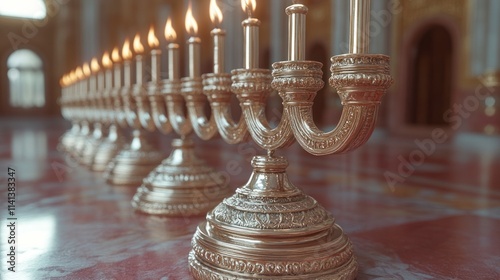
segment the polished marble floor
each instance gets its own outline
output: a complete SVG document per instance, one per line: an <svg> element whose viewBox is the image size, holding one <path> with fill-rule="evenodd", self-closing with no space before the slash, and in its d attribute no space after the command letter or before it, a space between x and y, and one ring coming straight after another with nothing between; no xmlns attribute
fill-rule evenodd
<svg viewBox="0 0 500 280"><path fill-rule="evenodd" d="M360 266L358 279L500 279L500 137L467 134L451 136L448 142L440 144L428 137L414 138L391 137L377 130L367 145L350 154L317 158L306 154L296 145L279 153L286 154L290 162L289 175L292 181L330 210L353 241ZM187 259L192 234L203 217L170 219L136 214L129 205L135 188L118 188L106 184L100 174L90 172L56 150L57 140L68 127L67 123L58 119L39 120L25 119L0 119L0 164L3 200L0 205L1 279L192 279L188 272ZM248 161L259 150L250 144L226 145L220 139L207 142L199 141L198 155L226 175L234 189L245 183L250 173ZM6 198L8 167L15 169L16 185L16 273L8 272L8 227ZM167 155L170 136L153 136L160 144L162 151ZM236 161L238 166L228 165L228 161Z"/></svg>

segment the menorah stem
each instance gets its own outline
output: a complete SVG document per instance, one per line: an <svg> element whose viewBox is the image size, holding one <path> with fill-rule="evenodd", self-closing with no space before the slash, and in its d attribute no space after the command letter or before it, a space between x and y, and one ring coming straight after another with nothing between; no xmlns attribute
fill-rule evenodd
<svg viewBox="0 0 500 280"><path fill-rule="evenodd" d="M221 200L229 194L229 189L222 175L207 166L207 163L196 156L194 142L190 139L174 139L172 142L172 151L169 157L166 159L147 176L143 181L132 201L132 205L137 211L149 214L165 215L170 216L185 216L202 215L219 203Z"/></svg>
<svg viewBox="0 0 500 280"><path fill-rule="evenodd" d="M148 138L144 136L142 129L134 129L132 141L130 143L127 147L119 152L108 165L106 168L104 176L107 182L114 185L124 185L137 187L150 171L160 163L163 158L163 154L157 150L154 146L149 143Z"/></svg>
<svg viewBox="0 0 500 280"><path fill-rule="evenodd" d="M243 186L237 189L235 194L225 200L207 214L207 220L200 224L192 240L193 248L189 255L190 271L196 279L353 279L357 271L357 265L350 241L328 212L315 200L301 191L290 182L286 173L287 162L285 158L269 156L257 156L252 159L253 172L248 182Z"/></svg>

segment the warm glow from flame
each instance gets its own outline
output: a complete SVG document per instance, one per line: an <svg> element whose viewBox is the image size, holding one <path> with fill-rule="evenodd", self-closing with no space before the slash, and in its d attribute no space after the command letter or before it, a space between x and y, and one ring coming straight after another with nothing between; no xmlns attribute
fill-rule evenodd
<svg viewBox="0 0 500 280"><path fill-rule="evenodd" d="M133 48L135 53L138 54L142 54L140 53L144 52L144 47L141 42L139 34L136 34L133 41Z"/></svg>
<svg viewBox="0 0 500 280"><path fill-rule="evenodd" d="M75 73L75 70L72 70L69 75L70 81L71 83L75 83L77 81L77 77Z"/></svg>
<svg viewBox="0 0 500 280"><path fill-rule="evenodd" d="M65 87L66 85L66 75L64 75L60 80L59 82L61 87Z"/></svg>
<svg viewBox="0 0 500 280"><path fill-rule="evenodd" d="M83 79L84 77L82 69L80 66L78 66L75 71L76 77L79 80Z"/></svg>
<svg viewBox="0 0 500 280"><path fill-rule="evenodd" d="M108 52L106 52L103 54L102 61L102 65L106 68L111 68L112 66L112 62L111 60Z"/></svg>
<svg viewBox="0 0 500 280"><path fill-rule="evenodd" d="M124 60L130 60L132 57L132 53L130 47L130 43L129 39L126 39L122 48L122 56Z"/></svg>
<svg viewBox="0 0 500 280"><path fill-rule="evenodd" d="M88 63L84 63L82 67L83 73L85 76L86 77L90 76L91 75L91 71L90 67Z"/></svg>
<svg viewBox="0 0 500 280"><path fill-rule="evenodd" d="M211 0L210 5L210 18L213 24L218 25L222 22L223 18L223 16L222 12L218 6L216 0Z"/></svg>
<svg viewBox="0 0 500 280"><path fill-rule="evenodd" d="M192 14L192 9L191 2L189 2L189 6L187 12L186 11L185 25L186 31L191 35L196 35L198 31L198 27L197 23Z"/></svg>
<svg viewBox="0 0 500 280"><path fill-rule="evenodd" d="M244 12L248 13L249 15L253 12L255 11L256 7L256 0L241 0L241 6Z"/></svg>
<svg viewBox="0 0 500 280"><path fill-rule="evenodd" d="M113 50L111 55L112 59L113 62L118 63L121 61L120 52L118 48L119 47L115 47Z"/></svg>
<svg viewBox="0 0 500 280"><path fill-rule="evenodd" d="M167 20L165 28L165 37L167 41L171 42L176 40L177 36L177 35L174 29L173 29L170 17Z"/></svg>
<svg viewBox="0 0 500 280"><path fill-rule="evenodd" d="M92 72L96 73L97 72L100 70L100 66L97 59L95 58L94 57L91 61L91 68Z"/></svg>
<svg viewBox="0 0 500 280"><path fill-rule="evenodd" d="M148 34L148 43L149 47L154 48L158 47L159 45L159 41L157 37L155 35L154 29L153 25L151 25Z"/></svg>

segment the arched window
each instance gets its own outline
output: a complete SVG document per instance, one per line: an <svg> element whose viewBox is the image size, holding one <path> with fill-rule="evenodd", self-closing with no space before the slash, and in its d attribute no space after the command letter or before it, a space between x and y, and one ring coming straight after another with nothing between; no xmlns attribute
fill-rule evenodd
<svg viewBox="0 0 500 280"><path fill-rule="evenodd" d="M411 73L409 93L411 94L407 104L407 122L412 125L433 126L446 125L448 124L443 117L447 109L451 107L452 85L452 76L453 70L452 66L453 54L453 44L451 35L448 30L439 25L433 25L426 30L415 46L413 60L411 64L412 69Z"/></svg>
<svg viewBox="0 0 500 280"><path fill-rule="evenodd" d="M14 52L9 56L7 62L9 86L9 102L12 107L30 108L33 107L43 107L45 104L45 87L44 74L42 68L43 64L39 56L30 50L22 49Z"/></svg>
<svg viewBox="0 0 500 280"><path fill-rule="evenodd" d="M5 16L25 18L36 19L44 19L46 16L46 6L43 0L17 0L15 1L2 1L0 8L0 16Z"/></svg>

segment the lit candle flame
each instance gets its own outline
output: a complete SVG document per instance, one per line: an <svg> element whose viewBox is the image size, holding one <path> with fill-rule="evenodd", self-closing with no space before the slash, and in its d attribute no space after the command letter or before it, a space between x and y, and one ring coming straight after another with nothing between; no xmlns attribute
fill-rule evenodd
<svg viewBox="0 0 500 280"><path fill-rule="evenodd" d="M115 47L112 52L111 57L113 62L115 63L119 63L121 60L119 49L116 47Z"/></svg>
<svg viewBox="0 0 500 280"><path fill-rule="evenodd" d="M170 17L167 20L165 28L165 37L167 41L171 42L176 40L177 35L174 29L173 29Z"/></svg>
<svg viewBox="0 0 500 280"><path fill-rule="evenodd" d="M130 60L132 57L132 53L130 47L130 43L129 39L126 39L122 48L122 56L124 60Z"/></svg>
<svg viewBox="0 0 500 280"><path fill-rule="evenodd" d="M148 44L151 48L155 48L159 46L159 41L157 37L155 35L154 29L153 25L151 25L148 34Z"/></svg>
<svg viewBox="0 0 500 280"><path fill-rule="evenodd" d="M111 60L108 52L106 52L103 54L102 61L102 65L106 68L111 68L112 66L112 62Z"/></svg>
<svg viewBox="0 0 500 280"><path fill-rule="evenodd" d="M91 68L92 72L96 73L100 70L100 66L97 59L95 58L94 57L91 61Z"/></svg>
<svg viewBox="0 0 500 280"><path fill-rule="evenodd" d="M244 12L246 12L248 15L248 17L251 17L251 14L255 11L256 7L256 0L241 0L241 6Z"/></svg>
<svg viewBox="0 0 500 280"><path fill-rule="evenodd" d="M87 77L91 75L91 71L90 67L88 63L84 63L82 67L83 73L85 77Z"/></svg>
<svg viewBox="0 0 500 280"><path fill-rule="evenodd" d="M71 83L75 83L77 81L77 77L75 73L75 70L72 70L69 75L70 81Z"/></svg>
<svg viewBox="0 0 500 280"><path fill-rule="evenodd" d="M218 6L216 0L211 0L210 5L210 18L212 22L213 23L217 26L218 25L222 22L223 18L223 16L222 12Z"/></svg>
<svg viewBox="0 0 500 280"><path fill-rule="evenodd" d="M81 67L79 66L78 66L75 71L75 73L77 80L82 80L84 76L83 77L83 72Z"/></svg>
<svg viewBox="0 0 500 280"><path fill-rule="evenodd" d="M71 79L69 73L67 74L65 74L64 78L65 86L69 86L71 83Z"/></svg>
<svg viewBox="0 0 500 280"><path fill-rule="evenodd" d="M192 9L191 2L189 2L189 6L186 14L185 23L185 27L187 32L191 35L196 35L198 30L198 26L197 23L192 14Z"/></svg>
<svg viewBox="0 0 500 280"><path fill-rule="evenodd" d="M133 44L134 52L137 54L142 54L140 53L144 52L144 47L141 42L139 34L136 34L135 38L134 36Z"/></svg>
<svg viewBox="0 0 500 280"><path fill-rule="evenodd" d="M65 87L66 85L66 75L63 75L60 80L59 82L61 87Z"/></svg>

